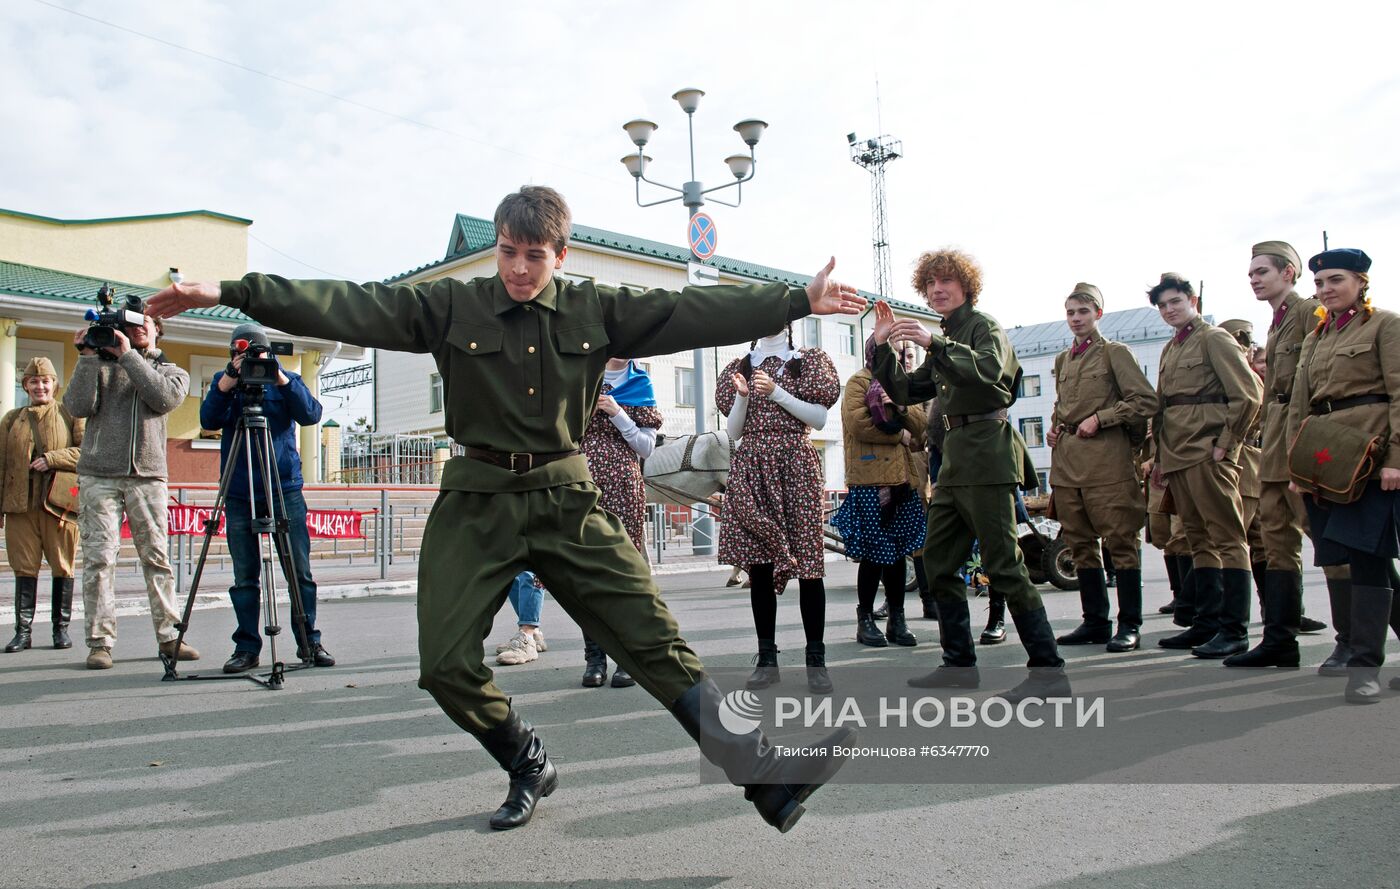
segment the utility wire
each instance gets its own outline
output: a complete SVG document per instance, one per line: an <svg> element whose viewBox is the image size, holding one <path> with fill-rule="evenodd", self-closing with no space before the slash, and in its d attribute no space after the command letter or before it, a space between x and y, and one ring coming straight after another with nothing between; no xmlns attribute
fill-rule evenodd
<svg viewBox="0 0 1400 889"><path fill-rule="evenodd" d="M279 249L250 233L248 235L249 239L256 242L264 247L281 256L307 268L320 272L340 280L359 280L346 275L342 275L308 263Z"/></svg>

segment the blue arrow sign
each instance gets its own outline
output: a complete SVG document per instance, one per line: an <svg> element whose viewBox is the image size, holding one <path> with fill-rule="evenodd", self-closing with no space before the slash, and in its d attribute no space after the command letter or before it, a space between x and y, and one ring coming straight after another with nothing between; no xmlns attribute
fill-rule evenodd
<svg viewBox="0 0 1400 889"><path fill-rule="evenodd" d="M717 230L711 217L704 213L696 213L690 220L688 231L688 241L693 254L696 258L702 261L708 260L715 254L717 247Z"/></svg>

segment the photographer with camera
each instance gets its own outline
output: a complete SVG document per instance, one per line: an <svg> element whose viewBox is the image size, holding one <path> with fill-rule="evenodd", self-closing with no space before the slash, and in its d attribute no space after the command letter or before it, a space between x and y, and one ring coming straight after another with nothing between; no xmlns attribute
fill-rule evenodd
<svg viewBox="0 0 1400 889"><path fill-rule="evenodd" d="M238 624L232 638L236 649L223 668L225 673L241 673L259 666L262 639L259 633L262 558L259 537L253 521L254 506L260 519L270 515L260 479L249 480L246 464L228 465L230 449L247 401L260 405L268 425L291 544L291 557L307 627L293 627L298 657L319 667L333 666L336 662L321 644L321 632L315 628L316 586L309 567L310 542L299 457L296 447L296 426L318 424L323 409L298 375L279 368L265 329L252 323L236 326L231 335L230 360L226 370L215 375L199 412L202 428L222 431L220 462L221 473L230 473L224 506L227 545L234 565L234 584L229 591ZM252 451L255 473L265 456L250 436L245 443Z"/></svg>
<svg viewBox="0 0 1400 889"><path fill-rule="evenodd" d="M174 583L167 547L166 417L187 397L189 373L169 361L156 347L160 332L158 320L145 315L140 298L128 297L122 311L101 311L91 327L79 329L73 338L80 355L62 403L71 416L88 420L77 468L79 479L79 529L83 558L83 591L89 669L110 669L116 633L114 586L123 512L128 519L134 545L143 567L152 620L161 653L183 660L198 660L198 651L177 641ZM110 308L111 293L105 286L99 300L105 309Z"/></svg>

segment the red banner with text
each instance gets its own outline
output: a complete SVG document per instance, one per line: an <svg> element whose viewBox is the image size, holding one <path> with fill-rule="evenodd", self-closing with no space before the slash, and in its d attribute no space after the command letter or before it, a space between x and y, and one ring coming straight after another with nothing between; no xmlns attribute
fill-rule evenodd
<svg viewBox="0 0 1400 889"><path fill-rule="evenodd" d="M362 537L362 512L351 510L307 510L307 528L312 538L333 539L357 539ZM172 503L168 507L168 534L172 536L202 535L205 530L205 524L212 515L214 508ZM129 525L124 518L121 530L122 537L128 540L131 536ZM218 533L221 537L225 534L225 516L221 515Z"/></svg>

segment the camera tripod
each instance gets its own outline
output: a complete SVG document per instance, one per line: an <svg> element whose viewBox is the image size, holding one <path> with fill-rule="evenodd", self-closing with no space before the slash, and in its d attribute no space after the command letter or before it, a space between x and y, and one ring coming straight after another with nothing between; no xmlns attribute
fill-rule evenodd
<svg viewBox="0 0 1400 889"><path fill-rule="evenodd" d="M190 680L243 679L273 690L282 688L285 673L311 666L314 653L292 554L288 520L268 422L262 408L263 386L239 385L244 404L231 444L213 510L204 524L204 536L180 622L174 625L178 632L174 655L160 654L165 671L162 681ZM253 532L258 538L262 564L260 588L267 641L272 662L271 671L264 677L253 672L180 675L177 669L178 652L189 627L193 607L213 537L217 534L232 477L241 469L246 469L249 485L249 503ZM277 656L277 641L281 631L278 621L277 588L273 560L274 550L287 585L294 636L306 658L287 666ZM259 483L268 515L260 517L253 484Z"/></svg>

